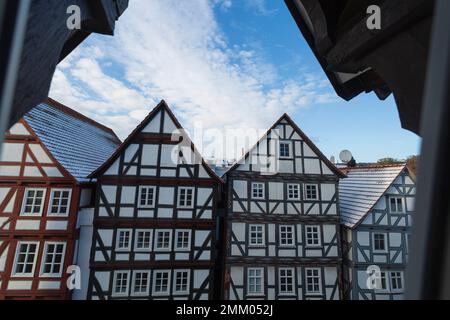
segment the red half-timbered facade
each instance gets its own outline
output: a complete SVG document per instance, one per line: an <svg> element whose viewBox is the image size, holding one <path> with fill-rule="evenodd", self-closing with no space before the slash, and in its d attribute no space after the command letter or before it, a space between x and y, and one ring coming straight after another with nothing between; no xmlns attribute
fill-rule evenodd
<svg viewBox="0 0 450 320"><path fill-rule="evenodd" d="M89 205L91 187L86 176L112 154L120 142L111 130L48 98L46 102L37 106L6 132L0 160L0 299L71 299L71 292L66 285L68 267L73 264L77 235L77 216L80 205Z"/></svg>
<svg viewBox="0 0 450 320"><path fill-rule="evenodd" d="M215 278L221 274L217 269L216 230L217 209L222 181L209 167L202 158L166 103L162 101L129 136L111 158L91 176L98 180L93 223L92 246L90 260L90 278L87 299L103 300L126 299L213 299L215 290L214 286Z"/></svg>

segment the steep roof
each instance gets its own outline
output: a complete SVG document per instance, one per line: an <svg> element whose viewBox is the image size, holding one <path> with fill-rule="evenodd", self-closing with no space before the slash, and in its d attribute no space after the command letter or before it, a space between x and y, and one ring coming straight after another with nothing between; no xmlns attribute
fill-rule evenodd
<svg viewBox="0 0 450 320"><path fill-rule="evenodd" d="M374 166L341 169L347 174L347 178L339 181L339 194L341 222L346 226L353 228L359 224L371 210L377 202L384 194L402 172L407 169L405 164L400 165Z"/></svg>
<svg viewBox="0 0 450 320"><path fill-rule="evenodd" d="M226 172L232 171L233 170L246 159L247 159L253 150L260 143L269 135L271 131L277 127L285 119L300 136L303 140L317 155L326 165L329 169L339 177L343 178L347 176L333 164L320 150L308 137L296 124L290 117L289 115L285 113L276 121L258 141L254 146L249 149L239 160L235 162L233 166L228 170Z"/></svg>
<svg viewBox="0 0 450 320"><path fill-rule="evenodd" d="M38 105L26 114L23 118L45 146L59 163L79 182L84 182L88 181L88 175L103 163L114 151L120 145L120 140L111 129L69 108L50 98Z"/></svg>
<svg viewBox="0 0 450 320"><path fill-rule="evenodd" d="M100 166L96 170L90 174L90 177L96 177L107 169L120 155L132 142L136 135L138 135L150 122L158 113L161 110L165 110L175 125L177 129L183 130L183 128L165 101L161 99L161 101L146 117L129 135L110 157ZM200 156L202 160L202 164L206 171L208 172L212 179L214 179L221 183L225 182L211 169L211 167L205 162L204 158ZM191 148L195 153L199 154L190 138L181 131L184 138L188 139L191 143Z"/></svg>

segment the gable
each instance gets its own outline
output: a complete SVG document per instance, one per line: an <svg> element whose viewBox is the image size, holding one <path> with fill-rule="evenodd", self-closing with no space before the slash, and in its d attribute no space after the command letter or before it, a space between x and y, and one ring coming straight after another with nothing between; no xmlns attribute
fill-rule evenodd
<svg viewBox="0 0 450 320"><path fill-rule="evenodd" d="M279 119L258 142L232 169L240 171L247 171L264 174L293 174L316 175L327 175L344 176L333 164L331 164L328 160L320 151L295 124L286 114L280 120ZM289 154L282 154L282 152L286 153L286 148Z"/></svg>
<svg viewBox="0 0 450 320"><path fill-rule="evenodd" d="M408 216L414 211L415 193L415 185L409 174L407 169L403 166L380 167L364 168L351 170L348 174L348 178L341 181L339 187L341 215L342 223L350 227L354 228L360 225L387 226L410 226L412 220ZM405 212L399 213L391 212L389 202L392 197L400 198L402 202L402 206Z"/></svg>
<svg viewBox="0 0 450 320"><path fill-rule="evenodd" d="M3 143L0 161L0 178L14 178L18 179L37 178L71 178L52 156L24 120L21 120L6 132L5 142Z"/></svg>
<svg viewBox="0 0 450 320"><path fill-rule="evenodd" d="M173 178L201 178L208 179L212 178L220 180L212 171L203 160L190 139L166 104L162 101L129 136L110 159L92 175L117 176L138 176L152 178L160 177Z"/></svg>
<svg viewBox="0 0 450 320"><path fill-rule="evenodd" d="M152 133L169 134L176 133L178 127L165 109L159 109L155 114L149 122L141 131L143 133Z"/></svg>

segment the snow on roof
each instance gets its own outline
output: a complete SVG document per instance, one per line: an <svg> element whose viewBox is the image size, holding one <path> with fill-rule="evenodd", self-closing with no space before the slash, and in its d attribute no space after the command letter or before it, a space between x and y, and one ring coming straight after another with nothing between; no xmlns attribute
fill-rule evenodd
<svg viewBox="0 0 450 320"><path fill-rule="evenodd" d="M375 166L340 169L347 174L347 178L340 180L339 185L340 214L342 223L347 226L353 228L360 222L373 207L399 175L404 170L407 165L393 165L391 166Z"/></svg>
<svg viewBox="0 0 450 320"><path fill-rule="evenodd" d="M28 123L35 133L58 162L79 182L84 182L88 181L88 175L101 165L105 161L109 158L119 145L120 141L112 130L77 112L49 98L47 101L36 106L24 116L24 120Z"/></svg>

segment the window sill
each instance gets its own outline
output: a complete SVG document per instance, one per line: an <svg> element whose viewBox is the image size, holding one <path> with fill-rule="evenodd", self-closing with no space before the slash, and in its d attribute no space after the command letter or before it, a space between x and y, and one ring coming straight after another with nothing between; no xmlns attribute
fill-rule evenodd
<svg viewBox="0 0 450 320"><path fill-rule="evenodd" d="M264 298L265 296L265 294L263 293L247 293L247 298Z"/></svg>

